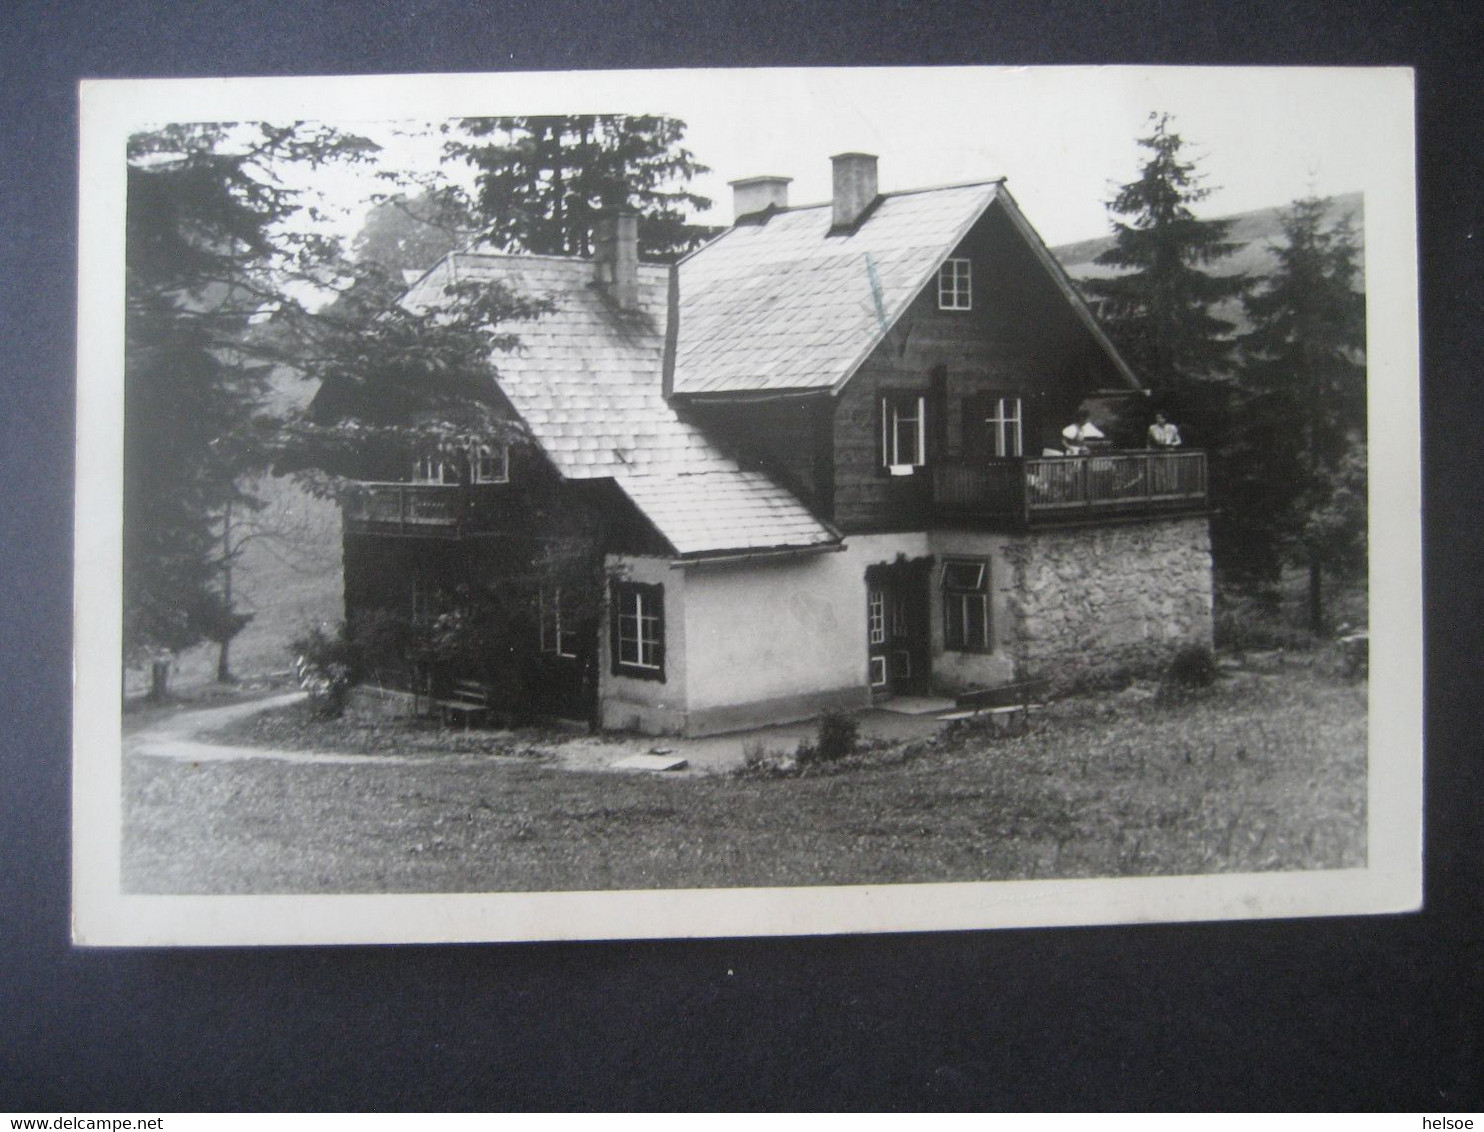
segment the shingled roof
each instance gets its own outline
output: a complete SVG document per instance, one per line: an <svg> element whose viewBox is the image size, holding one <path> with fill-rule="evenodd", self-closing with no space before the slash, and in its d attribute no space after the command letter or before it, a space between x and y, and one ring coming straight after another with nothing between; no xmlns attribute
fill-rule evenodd
<svg viewBox="0 0 1484 1132"><path fill-rule="evenodd" d="M764 222L740 224L682 262L679 271L679 323L672 388L677 395L833 388L849 378L1002 189L999 181L926 190L884 194L855 231L831 235L832 212L830 204L791 208L768 216Z"/></svg>
<svg viewBox="0 0 1484 1132"><path fill-rule="evenodd" d="M558 472L568 479L613 478L679 555L703 555L743 550L827 547L839 542L839 535L817 520L799 500L759 471L745 470L696 427L681 419L662 394L662 371L669 272L660 266L639 265L637 310L618 311L592 280L592 264L576 259L481 252L453 252L412 286L402 302L411 309L426 309L442 303L445 286L453 282L487 281L506 285L519 294L551 300L553 310L515 328L520 347L495 358L500 388Z"/></svg>

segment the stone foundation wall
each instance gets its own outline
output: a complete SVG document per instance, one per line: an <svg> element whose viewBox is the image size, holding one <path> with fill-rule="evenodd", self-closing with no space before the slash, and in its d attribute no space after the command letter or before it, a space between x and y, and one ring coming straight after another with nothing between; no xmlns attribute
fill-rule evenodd
<svg viewBox="0 0 1484 1132"><path fill-rule="evenodd" d="M1202 516L1117 525L1034 532L1004 550L1016 573L1013 602L1018 666L1023 674L1047 678L1057 687L1071 686L1124 673L1152 673L1162 667L1179 647L1188 644L1212 646L1212 569L1208 521Z"/></svg>

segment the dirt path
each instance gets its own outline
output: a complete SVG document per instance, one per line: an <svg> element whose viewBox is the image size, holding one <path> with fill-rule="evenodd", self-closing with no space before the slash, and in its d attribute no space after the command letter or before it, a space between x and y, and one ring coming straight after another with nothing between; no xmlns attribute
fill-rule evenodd
<svg viewBox="0 0 1484 1132"><path fill-rule="evenodd" d="M418 757L393 755L364 755L347 753L291 751L217 743L202 737L241 718L303 700L306 694L300 690L227 706L183 711L125 737L123 743L124 753L189 762L200 762L260 759L299 763L414 762Z"/></svg>
<svg viewBox="0 0 1484 1132"><path fill-rule="evenodd" d="M517 756L443 748L422 748L413 753L393 754L280 749L219 742L207 736L246 716L303 701L305 693L296 691L225 706L185 710L146 726L123 739L126 754L192 763L263 760L302 764L378 764L457 760L498 761ZM750 748L788 753L814 734L813 722L700 738L601 735L576 735L538 745L553 768L572 771L627 773L654 773L616 765L636 755L664 754L686 760L683 769L664 772L693 775L727 773L742 764ZM866 711L860 716L862 736L896 739L913 738L932 733L942 726L936 720ZM512 746L520 744L529 762L530 745L511 731Z"/></svg>

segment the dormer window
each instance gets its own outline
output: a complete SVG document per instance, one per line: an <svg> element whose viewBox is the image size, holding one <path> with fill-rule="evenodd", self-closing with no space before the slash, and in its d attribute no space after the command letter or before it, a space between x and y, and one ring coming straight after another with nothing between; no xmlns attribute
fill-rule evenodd
<svg viewBox="0 0 1484 1132"><path fill-rule="evenodd" d="M971 309L971 261L966 258L948 258L940 268L938 276L938 305L941 310L967 311Z"/></svg>

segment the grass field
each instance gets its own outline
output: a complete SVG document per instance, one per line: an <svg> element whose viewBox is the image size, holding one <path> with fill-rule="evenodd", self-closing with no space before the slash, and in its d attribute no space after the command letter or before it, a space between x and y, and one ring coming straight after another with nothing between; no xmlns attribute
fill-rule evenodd
<svg viewBox="0 0 1484 1132"><path fill-rule="evenodd" d="M797 885L1147 875L1349 867L1365 864L1366 691L1313 663L1229 673L1205 696L1175 705L1118 693L1053 704L1027 736L1002 739L965 731L925 744L868 751L809 776L792 778L588 773L557 770L547 759L488 750L363 759L353 763L290 763L256 759L192 763L136 756L125 762L124 882L127 891L208 893L509 891Z"/></svg>

